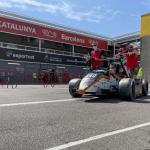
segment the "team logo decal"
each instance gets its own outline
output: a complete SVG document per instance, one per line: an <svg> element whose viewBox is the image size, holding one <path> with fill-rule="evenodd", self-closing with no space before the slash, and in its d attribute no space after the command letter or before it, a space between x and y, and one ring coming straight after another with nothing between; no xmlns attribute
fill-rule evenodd
<svg viewBox="0 0 150 150"><path fill-rule="evenodd" d="M96 45L98 45L98 41L92 40L90 40L88 41L91 46Z"/></svg>
<svg viewBox="0 0 150 150"><path fill-rule="evenodd" d="M50 30L44 29L42 31L43 35L51 38L56 38L57 36L56 32Z"/></svg>

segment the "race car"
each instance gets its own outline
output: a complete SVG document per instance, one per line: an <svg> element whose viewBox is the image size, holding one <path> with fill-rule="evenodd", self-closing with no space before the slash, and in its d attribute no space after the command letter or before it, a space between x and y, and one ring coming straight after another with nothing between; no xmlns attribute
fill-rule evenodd
<svg viewBox="0 0 150 150"><path fill-rule="evenodd" d="M94 70L90 72L84 77L81 79L75 78L77 79L72 79L69 83L69 91L71 96L74 97L80 97L86 94L91 94L96 96L107 95L113 93L119 96L120 96L121 99L132 100L133 100L137 97L142 96L146 96L148 93L148 81L147 81L144 79L139 79L131 76L126 70L121 60L118 60L117 64L119 68L119 70L122 70L119 77L114 74L116 73L111 73L111 71L109 67L107 68L102 68Z"/></svg>

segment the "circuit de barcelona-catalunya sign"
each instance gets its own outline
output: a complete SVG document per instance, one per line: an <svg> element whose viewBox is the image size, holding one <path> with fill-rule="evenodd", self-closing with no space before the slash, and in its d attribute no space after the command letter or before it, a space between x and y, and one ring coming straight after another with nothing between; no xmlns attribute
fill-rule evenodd
<svg viewBox="0 0 150 150"><path fill-rule="evenodd" d="M0 17L0 31L13 34L26 36L38 38L46 40L55 41L68 44L81 46L88 47L92 47L92 43L94 42L97 43L97 47L103 49L107 49L108 47L108 43L106 40L97 38L90 37L83 35L78 34L66 31L64 31L52 28L39 25L36 25L28 22L11 19L10 18Z"/></svg>

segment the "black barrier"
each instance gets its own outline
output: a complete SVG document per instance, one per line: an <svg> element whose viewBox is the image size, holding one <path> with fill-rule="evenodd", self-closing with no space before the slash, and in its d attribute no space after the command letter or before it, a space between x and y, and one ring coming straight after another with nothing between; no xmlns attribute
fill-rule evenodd
<svg viewBox="0 0 150 150"><path fill-rule="evenodd" d="M0 48L0 59L9 60L23 61L32 62L47 63L60 64L71 65L86 66L86 62L84 58L80 57L67 56L55 54L51 54L39 52L28 51L18 50L11 49L5 48Z"/></svg>

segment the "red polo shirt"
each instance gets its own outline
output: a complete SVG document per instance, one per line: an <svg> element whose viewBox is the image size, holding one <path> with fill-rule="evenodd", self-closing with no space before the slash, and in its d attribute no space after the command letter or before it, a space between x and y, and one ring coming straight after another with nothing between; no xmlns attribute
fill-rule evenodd
<svg viewBox="0 0 150 150"><path fill-rule="evenodd" d="M137 66L138 68L138 57L136 53L127 53L126 56L126 64L127 68L131 70L136 68Z"/></svg>
<svg viewBox="0 0 150 150"><path fill-rule="evenodd" d="M91 57L93 58L91 64L92 69L93 68L97 68L101 66L101 60L97 60L93 59L96 58L101 59L102 53L102 52L98 50L95 50L91 52Z"/></svg>

